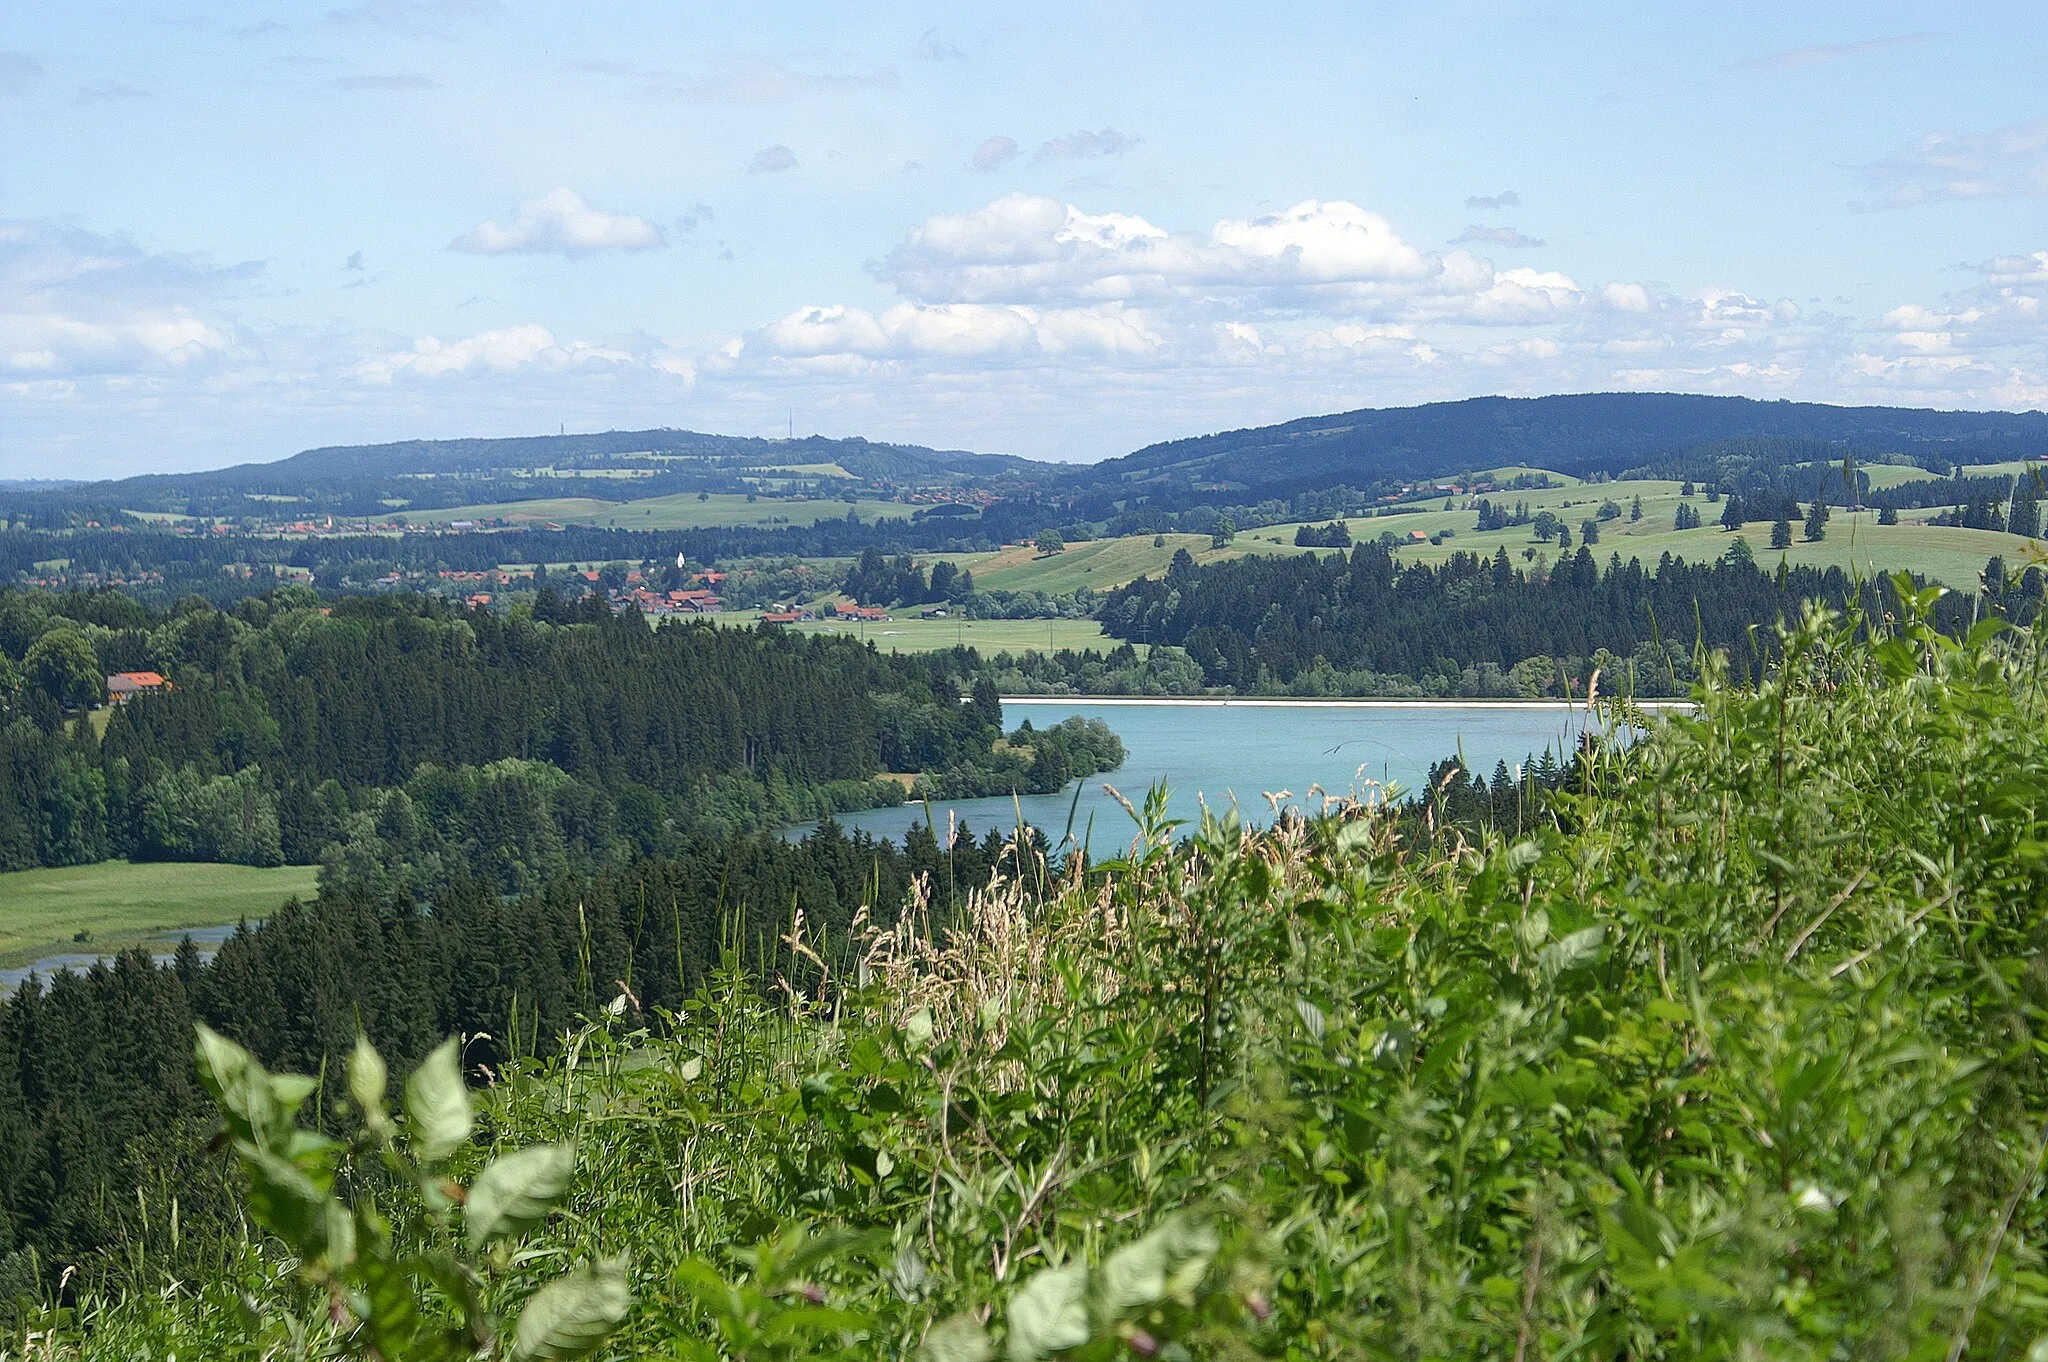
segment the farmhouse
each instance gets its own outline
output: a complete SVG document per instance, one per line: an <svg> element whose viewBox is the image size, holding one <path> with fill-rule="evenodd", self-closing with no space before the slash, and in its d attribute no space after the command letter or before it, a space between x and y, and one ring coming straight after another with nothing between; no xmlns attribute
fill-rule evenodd
<svg viewBox="0 0 2048 1362"><path fill-rule="evenodd" d="M139 671L110 674L105 677L106 692L111 701L122 702L137 694L162 691L171 689L170 683L160 674L154 671Z"/></svg>

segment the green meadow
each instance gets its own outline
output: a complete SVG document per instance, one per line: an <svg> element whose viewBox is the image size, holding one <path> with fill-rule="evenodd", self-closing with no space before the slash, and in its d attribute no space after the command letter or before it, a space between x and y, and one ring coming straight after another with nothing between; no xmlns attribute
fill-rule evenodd
<svg viewBox="0 0 2048 1362"><path fill-rule="evenodd" d="M0 873L0 964L20 965L45 955L73 949L77 932L90 932L89 948L111 950L139 943L175 937L180 930L268 916L292 896L309 897L315 892L316 866L267 868L195 863L137 863L115 860L90 865Z"/></svg>

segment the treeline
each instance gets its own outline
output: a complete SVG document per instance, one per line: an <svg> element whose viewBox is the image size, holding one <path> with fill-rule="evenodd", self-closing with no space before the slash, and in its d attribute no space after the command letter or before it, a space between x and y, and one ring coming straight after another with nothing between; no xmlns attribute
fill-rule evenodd
<svg viewBox="0 0 2048 1362"><path fill-rule="evenodd" d="M218 610L195 600L157 615L122 597L0 592L0 672L7 711L0 733L0 868L79 863L114 857L380 865L415 890L440 881L437 865L473 865L508 893L546 875L669 850L676 836L782 823L901 799L901 785L872 779L882 770L935 773L985 764L1002 728L994 690L964 705L981 665L972 651L886 656L849 640L668 622L656 629L593 598L570 605L543 591L530 615L468 611L425 597L345 598L326 608L300 588ZM80 707L99 698L103 671L155 669L172 684L111 708L103 737Z"/></svg>
<svg viewBox="0 0 2048 1362"><path fill-rule="evenodd" d="M1245 693L1386 694L1413 685L1430 694L1511 696L1580 693L1597 667L1605 690L1647 696L1683 694L1695 678L1695 650L1726 649L1740 674L1753 674L1764 658L1756 630L1797 615L1801 602L1845 603L1857 587L1839 568L1761 571L1744 547L1711 564L1693 564L1664 556L1654 569L1612 555L1604 571L1587 547L1541 571L1522 571L1500 549L1491 560L1460 552L1441 565L1398 565L1383 546L1365 543L1347 555L1254 556L1200 567L1181 553L1161 578L1143 578L1108 593L1098 617L1112 637L1182 647L1209 686ZM2001 585L1999 607L2024 623L2040 608L2042 573L2031 568L2014 583ZM1972 596L1950 595L1941 602L1943 627L1960 628L1978 606ZM1864 584L1872 603L1881 608L1891 587L1888 582Z"/></svg>
<svg viewBox="0 0 2048 1362"><path fill-rule="evenodd" d="M174 1197L188 1245L234 1220L234 1198L205 1155L213 1107L191 1078L191 1024L202 1020L280 1068L331 1076L326 1109L339 1109L341 1062L361 1029L403 1070L450 1033L472 1037L467 1061L499 1069L511 1054L547 1055L571 1023L628 989L644 1016L678 1009L728 956L760 980L792 972L787 939L797 916L846 952L831 968L851 967L857 913L886 928L921 880L936 928L942 929L956 900L985 885L1007 844L993 828L979 841L964 827L945 849L920 824L898 848L827 824L798 843L766 835L688 839L670 855L595 875L559 876L515 898L478 879L458 875L424 912L409 895L360 886L290 906L229 938L208 962L187 941L173 961L157 967L143 951L29 984L0 1005L0 1312L22 1291L75 1265L94 1275L121 1268L101 1256L116 1245L146 1242L165 1255Z"/></svg>

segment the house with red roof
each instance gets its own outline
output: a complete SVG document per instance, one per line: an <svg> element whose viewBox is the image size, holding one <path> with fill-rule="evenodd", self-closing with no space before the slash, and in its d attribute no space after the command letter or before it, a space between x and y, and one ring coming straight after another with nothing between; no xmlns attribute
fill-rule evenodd
<svg viewBox="0 0 2048 1362"><path fill-rule="evenodd" d="M123 702L137 694L165 691L172 688L167 679L155 671L138 671L110 674L105 677L105 688L111 702Z"/></svg>

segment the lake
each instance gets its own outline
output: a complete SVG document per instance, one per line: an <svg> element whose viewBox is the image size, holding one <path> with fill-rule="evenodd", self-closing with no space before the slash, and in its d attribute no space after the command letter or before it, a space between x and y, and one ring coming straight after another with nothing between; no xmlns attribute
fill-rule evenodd
<svg viewBox="0 0 2048 1362"><path fill-rule="evenodd" d="M1112 785L1138 806L1154 781L1168 784L1172 817L1197 820L1203 800L1220 811L1235 801L1246 820L1268 822L1273 813L1266 794L1286 792L1285 805L1318 808L1317 790L1337 796L1393 786L1404 793L1419 790L1432 763L1461 752L1469 769L1487 777L1503 759L1511 768L1543 750L1570 751L1587 726L1586 710L1560 702L1302 701L1185 701L1004 699L1004 727L1012 728L1027 718L1041 729L1072 716L1103 719L1123 739L1127 760L1119 770L1085 780L1056 794L932 802L932 813L943 837L951 819L980 834L1014 826L1019 814L1057 841L1071 821L1075 837L1087 839L1098 855L1126 846L1136 829L1131 819L1102 787ZM838 816L842 827L897 841L927 816L919 803ZM786 830L798 838L814 824Z"/></svg>

